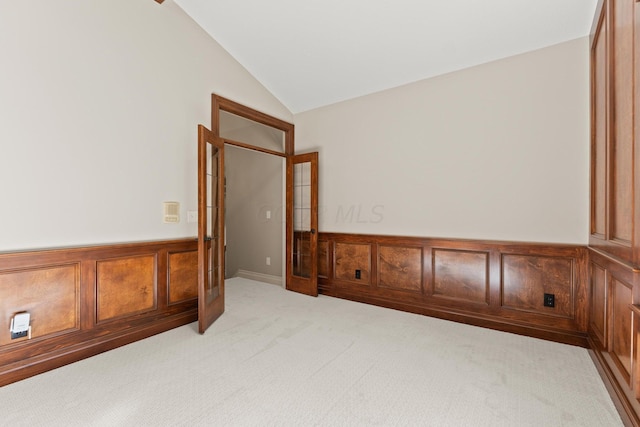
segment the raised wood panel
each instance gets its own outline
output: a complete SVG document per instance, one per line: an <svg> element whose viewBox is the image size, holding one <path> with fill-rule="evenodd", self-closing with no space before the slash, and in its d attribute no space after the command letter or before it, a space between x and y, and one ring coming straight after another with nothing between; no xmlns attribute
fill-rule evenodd
<svg viewBox="0 0 640 427"><path fill-rule="evenodd" d="M502 258L502 305L511 309L529 311L570 318L574 318L574 293L573 289L574 273L574 264L572 259L541 256L504 254ZM544 293L555 295L555 307L544 307Z"/></svg>
<svg viewBox="0 0 640 427"><path fill-rule="evenodd" d="M611 338L610 336L611 351L619 365L623 368L627 383L629 383L631 371L632 329L632 319L630 307L632 303L632 286L625 283L612 276L611 281L612 292L611 315Z"/></svg>
<svg viewBox="0 0 640 427"><path fill-rule="evenodd" d="M637 0L599 0L591 38L591 66L592 86L591 95L592 139L591 162L591 235L589 239L590 275L589 338L596 364L626 425L640 426L640 402L636 399L640 394L640 369L632 356L638 357L639 351L634 349L634 340L640 326L637 314L640 310L632 304L640 299L640 199L638 191L640 187L640 157L638 153L640 138L640 6ZM630 314L634 306L636 315Z"/></svg>
<svg viewBox="0 0 640 427"><path fill-rule="evenodd" d="M593 248L589 249L590 265L597 265L598 269L591 268L591 282L603 283L604 291L598 292L605 295L604 334L606 340L603 348L600 337L591 324L589 337L591 347L594 351L592 355L612 398L621 412L623 419L628 418L628 425L640 426L640 403L635 399L639 389L632 387L638 380L639 373L637 359L638 352L633 350L636 345L636 336L640 330L636 306L631 303L638 297L638 285L640 281L640 271L632 265L612 256L608 252ZM595 299L591 298L591 307Z"/></svg>
<svg viewBox="0 0 640 427"><path fill-rule="evenodd" d="M365 285L371 285L371 244L336 243L334 251L335 255L335 272L334 277L339 280L352 282ZM360 279L356 279L356 270L360 270Z"/></svg>
<svg viewBox="0 0 640 427"><path fill-rule="evenodd" d="M20 340L11 340L9 332L10 320L17 312L26 311L31 314L32 339L79 329L80 324L79 317L80 308L79 264L74 264L53 266L38 266L34 268L0 272L0 346L14 343Z"/></svg>
<svg viewBox="0 0 640 427"><path fill-rule="evenodd" d="M190 282L187 261L171 255L197 252L197 242L194 238L181 240L125 243L121 244L0 253L0 327L6 334L0 333L0 387L22 379L197 320L197 301L193 299L169 305L169 282ZM14 313L24 309L32 314L32 340L22 338L8 342L8 321ZM117 294L122 288L127 298L127 290L146 285L151 291L152 299L146 300L133 292L128 293L135 308L127 307L128 301L120 301ZM101 313L108 321L96 323L96 314L101 296ZM134 310L145 306L143 313ZM111 310L108 301L115 307Z"/></svg>
<svg viewBox="0 0 640 427"><path fill-rule="evenodd" d="M168 295L168 304L173 304L197 298L198 294L198 251L189 251L187 252L170 253L168 258L169 266Z"/></svg>
<svg viewBox="0 0 640 427"><path fill-rule="evenodd" d="M607 344L607 337L606 333L607 329L606 321L607 315L607 293L606 272L604 268L595 263L591 263L591 273L590 277L591 289L591 295L590 318L591 327L602 345L606 348Z"/></svg>
<svg viewBox="0 0 640 427"><path fill-rule="evenodd" d="M154 254L145 256L138 256L116 259L102 260L97 262L97 278L96 282L97 308L96 318L99 322L123 316L152 310L156 308L156 258Z"/></svg>
<svg viewBox="0 0 640 427"><path fill-rule="evenodd" d="M634 153L638 153L637 144L640 144L640 0L636 0L635 8L634 27L634 66L635 70L634 75L634 126L635 130L634 137ZM633 252L632 259L636 264L640 264L640 226L638 226L638 217L640 213L640 197L634 195L634 210L636 215L633 219L634 226L633 247ZM634 155L634 194L637 195L640 190L640 155Z"/></svg>
<svg viewBox="0 0 640 427"><path fill-rule="evenodd" d="M599 18L591 42L591 64L592 86L591 111L592 121L591 180L591 234L589 245L636 266L640 266L640 229L637 225L640 221L640 198L636 197L640 183L640 158L634 154L638 152L637 106L634 94L634 80L639 78L634 61L639 61L634 52L638 30L634 30L634 15L638 13L634 0L605 0L598 7Z"/></svg>
<svg viewBox="0 0 640 427"><path fill-rule="evenodd" d="M328 259L332 266L328 276L318 278L319 289L324 294L447 319L584 346L587 342L589 288L587 251L583 246L534 243L370 235L338 233L320 233L319 240L328 242ZM556 307L542 309L536 306L538 295L541 307L544 292L553 292L556 297ZM510 293L507 300L513 307L502 306L502 283L507 283ZM355 282L354 273L359 267L365 280L370 280L371 284ZM508 256L507 269L508 281L503 281L503 256ZM371 278L366 277L367 271L371 271Z"/></svg>
<svg viewBox="0 0 640 427"><path fill-rule="evenodd" d="M607 73L608 68L607 53L607 25L606 8L603 8L602 16L594 38L592 50L592 117L591 184L591 233L602 239L606 237L606 219L607 153L608 130L607 121L608 93L607 86L608 82Z"/></svg>
<svg viewBox="0 0 640 427"><path fill-rule="evenodd" d="M626 246L631 246L633 217L633 162L634 156L630 155L633 151L634 111L633 76L634 66L633 62L634 14L634 0L616 0L609 3L613 9L613 36L614 40L613 57L613 86L614 94L613 98L612 121L614 133L610 143L612 156L612 211L611 239Z"/></svg>
<svg viewBox="0 0 640 427"><path fill-rule="evenodd" d="M324 278L329 277L329 265L330 267L329 256L330 253L329 248L329 241L318 241L318 276Z"/></svg>
<svg viewBox="0 0 640 427"><path fill-rule="evenodd" d="M633 391L636 402L640 404L640 368L638 364L640 357L640 306L634 304L630 306L633 321L632 329L632 345L633 343L632 362L631 387Z"/></svg>
<svg viewBox="0 0 640 427"><path fill-rule="evenodd" d="M433 296L449 298L469 302L488 304L489 300L489 257L487 252L465 251L441 249L434 249L432 253L433 261Z"/></svg>
<svg viewBox="0 0 640 427"><path fill-rule="evenodd" d="M378 266L379 277L378 286L393 289L418 292L422 292L422 248L414 248L390 246L379 246L378 251Z"/></svg>

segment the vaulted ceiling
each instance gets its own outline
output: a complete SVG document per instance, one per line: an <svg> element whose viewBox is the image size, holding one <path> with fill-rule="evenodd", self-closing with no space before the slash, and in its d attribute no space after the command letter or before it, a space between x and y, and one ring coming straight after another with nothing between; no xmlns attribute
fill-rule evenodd
<svg viewBox="0 0 640 427"><path fill-rule="evenodd" d="M285 105L295 113L537 49L588 35L598 0L292 0L173 0Z"/></svg>

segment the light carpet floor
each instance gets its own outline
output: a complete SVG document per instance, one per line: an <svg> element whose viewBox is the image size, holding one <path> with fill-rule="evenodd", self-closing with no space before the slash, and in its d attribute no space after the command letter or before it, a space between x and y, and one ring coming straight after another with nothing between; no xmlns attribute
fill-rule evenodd
<svg viewBox="0 0 640 427"><path fill-rule="evenodd" d="M97 356L0 388L0 426L366 426L370 425L399 426L619 426L623 425L589 356L585 349L322 296L315 298L288 292L277 286L236 278L227 281L227 312L201 337L193 323Z"/></svg>

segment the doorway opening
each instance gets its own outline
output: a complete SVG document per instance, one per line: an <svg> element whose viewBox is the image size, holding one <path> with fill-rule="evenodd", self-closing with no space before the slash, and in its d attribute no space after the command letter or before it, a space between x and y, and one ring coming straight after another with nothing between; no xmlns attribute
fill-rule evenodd
<svg viewBox="0 0 640 427"><path fill-rule="evenodd" d="M229 274L222 274L223 278L244 273L268 282L284 283L286 289L317 297L318 156L318 152L294 155L294 125L214 94L212 98L212 135L222 147L220 151L230 164L222 167L223 174L218 178L222 193L220 216L222 222L221 233L224 237L221 241L229 245L229 265L223 249L220 268L223 272L229 267ZM227 198L231 207L225 207ZM207 183L201 183L203 188L207 187ZM231 234L226 240L226 231Z"/></svg>
<svg viewBox="0 0 640 427"><path fill-rule="evenodd" d="M285 218L285 160L281 157L227 144L225 148L226 245L226 278L239 277L284 286L285 268L285 239L286 235Z"/></svg>
<svg viewBox="0 0 640 427"><path fill-rule="evenodd" d="M293 125L279 120L214 95L212 124L225 144L225 234L226 253L225 262L226 278L239 277L285 286L286 270L285 258L286 250L286 156L293 152Z"/></svg>

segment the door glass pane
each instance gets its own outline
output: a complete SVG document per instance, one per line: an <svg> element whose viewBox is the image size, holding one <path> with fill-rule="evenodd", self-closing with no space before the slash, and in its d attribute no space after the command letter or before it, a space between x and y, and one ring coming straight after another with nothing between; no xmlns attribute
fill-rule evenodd
<svg viewBox="0 0 640 427"><path fill-rule="evenodd" d="M279 129L224 111L220 111L220 137L244 143L282 153L285 153L285 132Z"/></svg>
<svg viewBox="0 0 640 427"><path fill-rule="evenodd" d="M207 226L206 235L208 240L206 245L208 265L207 283L205 287L208 301L215 299L220 294L220 274L217 260L220 255L219 250L219 224L218 217L219 213L218 202L218 173L220 165L219 149L209 146L207 150L207 207L206 211L207 215Z"/></svg>
<svg viewBox="0 0 640 427"><path fill-rule="evenodd" d="M311 271L311 259L310 255L311 245L311 166L310 162L294 164L293 203L293 225L294 231L293 254L293 274L300 277L309 278Z"/></svg>

